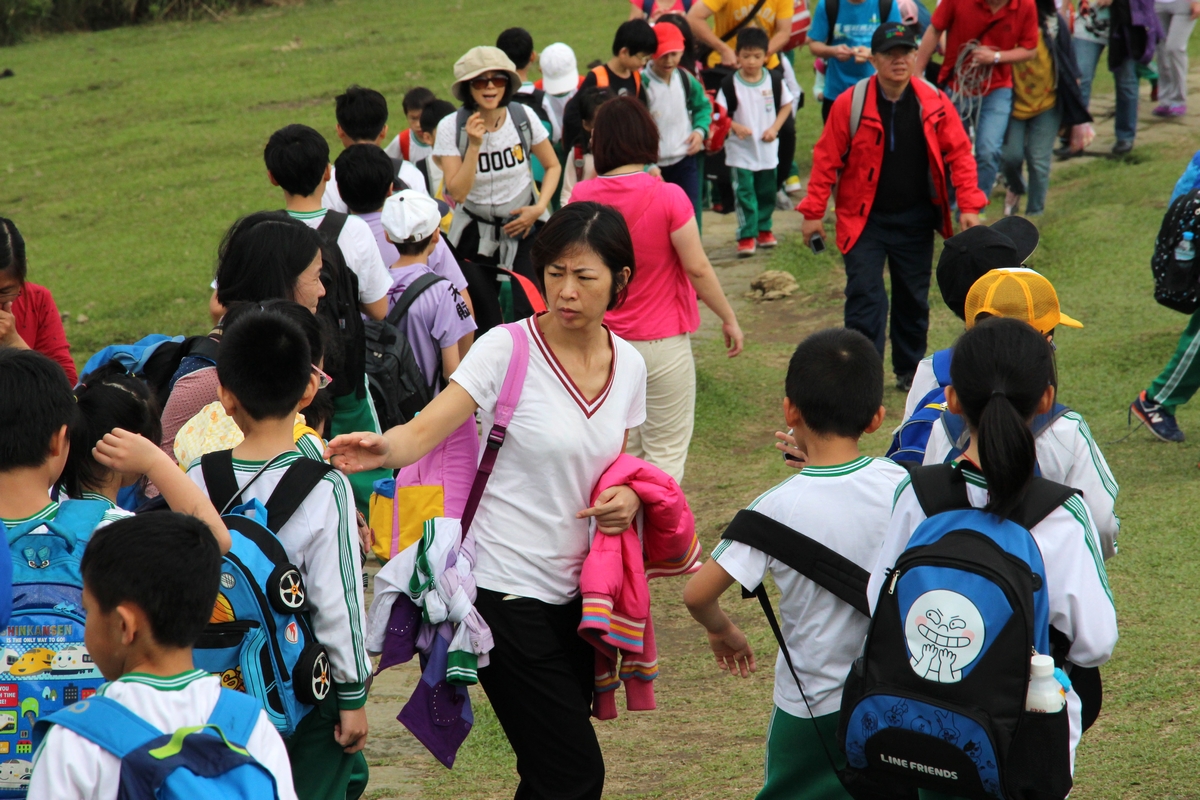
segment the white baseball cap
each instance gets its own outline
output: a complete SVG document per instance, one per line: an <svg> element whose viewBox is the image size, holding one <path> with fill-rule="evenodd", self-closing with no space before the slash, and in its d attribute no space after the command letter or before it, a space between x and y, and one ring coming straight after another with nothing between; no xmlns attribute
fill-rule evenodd
<svg viewBox="0 0 1200 800"><path fill-rule="evenodd" d="M436 201L424 193L409 189L405 189L388 197L384 204L380 221L392 243L418 242L430 237L439 227L441 217Z"/></svg>
<svg viewBox="0 0 1200 800"><path fill-rule="evenodd" d="M543 90L550 95L561 95L577 88L579 80L575 53L568 44L557 42L548 46L540 53L538 62L543 78Z"/></svg>

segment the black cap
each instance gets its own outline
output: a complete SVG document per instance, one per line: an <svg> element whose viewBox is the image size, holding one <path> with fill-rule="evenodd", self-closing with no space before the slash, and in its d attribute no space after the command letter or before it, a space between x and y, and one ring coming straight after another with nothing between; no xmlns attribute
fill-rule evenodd
<svg viewBox="0 0 1200 800"><path fill-rule="evenodd" d="M1015 246L1019 262L1023 264L1037 248L1040 238L1038 230L1035 224L1024 217L1014 215L1007 217L1003 217L989 226L993 230L1006 236L1011 239Z"/></svg>
<svg viewBox="0 0 1200 800"><path fill-rule="evenodd" d="M918 43L914 34L909 28L898 22L888 22L879 26L873 33L871 41L871 53L882 53L898 47L907 47L913 49L918 48Z"/></svg>
<svg viewBox="0 0 1200 800"><path fill-rule="evenodd" d="M1016 246L1009 237L987 226L974 226L946 240L936 270L937 283L945 303L960 319L964 318L966 297L972 285L982 276L993 269L1018 267L1021 263Z"/></svg>

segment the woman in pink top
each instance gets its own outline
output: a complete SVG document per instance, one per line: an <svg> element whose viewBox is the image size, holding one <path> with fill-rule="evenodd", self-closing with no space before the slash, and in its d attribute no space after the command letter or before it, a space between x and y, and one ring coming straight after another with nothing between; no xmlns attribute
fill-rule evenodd
<svg viewBox="0 0 1200 800"><path fill-rule="evenodd" d="M642 354L648 370L645 424L630 432L627 453L647 460L681 482L694 421L695 371L689 336L699 327L698 296L721 320L725 343L731 357L741 353L744 338L735 315L704 252L692 205L683 190L645 171L657 161L659 135L654 121L642 103L631 97L618 97L600 107L595 116L592 147L598 177L577 183L570 201L592 201L615 207L624 216L633 238L637 269L624 304L606 314L605 324L617 335L630 342Z"/></svg>

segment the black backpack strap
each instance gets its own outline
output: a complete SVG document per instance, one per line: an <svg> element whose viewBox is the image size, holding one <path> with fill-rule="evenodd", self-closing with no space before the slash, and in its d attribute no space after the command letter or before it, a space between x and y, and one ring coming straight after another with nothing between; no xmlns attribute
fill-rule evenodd
<svg viewBox="0 0 1200 800"><path fill-rule="evenodd" d="M910 472L912 487L927 518L949 510L971 508L966 487L966 482L958 466L950 464L941 464L920 467Z"/></svg>
<svg viewBox="0 0 1200 800"><path fill-rule="evenodd" d="M866 591L870 573L859 565L828 547L778 521L752 510L741 510L722 534L722 538L743 543L755 548L780 561L833 594L866 616L871 616Z"/></svg>
<svg viewBox="0 0 1200 800"><path fill-rule="evenodd" d="M1017 506L1007 517L1026 529L1031 530L1057 508L1062 505L1075 494L1079 494L1079 490L1039 477L1034 476Z"/></svg>
<svg viewBox="0 0 1200 800"><path fill-rule="evenodd" d="M398 325L414 302L429 288L439 282L446 280L434 273L425 273L404 290L386 319L389 324L394 326Z"/></svg>
<svg viewBox="0 0 1200 800"><path fill-rule="evenodd" d="M325 215L321 222L316 229L328 243L336 243L345 224L348 218L348 214L332 210L327 210Z"/></svg>
<svg viewBox="0 0 1200 800"><path fill-rule="evenodd" d="M879 19L881 25L887 22L891 12L893 4L893 0L879 0Z"/></svg>
<svg viewBox="0 0 1200 800"><path fill-rule="evenodd" d="M230 503L240 492L233 469L232 449L205 453L201 459L201 466L207 492L211 503L222 514Z"/></svg>
<svg viewBox="0 0 1200 800"><path fill-rule="evenodd" d="M781 106L782 86L782 69L768 71L771 80L772 92L776 112L777 114Z"/></svg>
<svg viewBox="0 0 1200 800"><path fill-rule="evenodd" d="M271 529L278 533L299 507L304 500L324 477L335 469L329 464L305 457L300 457L292 463L266 502L267 522Z"/></svg>
<svg viewBox="0 0 1200 800"><path fill-rule="evenodd" d="M825 44L832 46L835 36L837 18L839 10L839 4L838 0L825 0L825 10L828 28ZM881 23L886 21L886 17L881 17Z"/></svg>

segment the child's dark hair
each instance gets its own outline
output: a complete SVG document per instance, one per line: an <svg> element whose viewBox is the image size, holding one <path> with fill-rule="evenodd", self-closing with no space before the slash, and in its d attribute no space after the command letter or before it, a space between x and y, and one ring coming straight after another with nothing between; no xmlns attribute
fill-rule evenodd
<svg viewBox="0 0 1200 800"><path fill-rule="evenodd" d="M651 25L645 19L627 20L619 26L614 37L612 48L612 54L617 57L622 49L626 49L629 55L634 56L640 54L654 54L658 48L657 38Z"/></svg>
<svg viewBox="0 0 1200 800"><path fill-rule="evenodd" d="M423 87L414 87L406 92L402 100L402 107L405 114L425 107L431 102L436 99L434 92L427 88Z"/></svg>
<svg viewBox="0 0 1200 800"><path fill-rule="evenodd" d="M602 104L595 113L591 140L596 172L602 174L629 164L653 165L659 158L659 133L656 123L644 104L633 96L623 95Z"/></svg>
<svg viewBox="0 0 1200 800"><path fill-rule="evenodd" d="M314 193L324 177L329 161L329 150L327 142L319 132L309 126L293 124L278 130L271 135L264 150L264 161L267 169L282 189L290 195L308 196Z"/></svg>
<svg viewBox="0 0 1200 800"><path fill-rule="evenodd" d="M579 93L579 99L578 103L581 121L594 122L596 113L602 105L613 98L613 94L609 88L589 87Z"/></svg>
<svg viewBox="0 0 1200 800"><path fill-rule="evenodd" d="M554 213L538 234L531 249L531 259L540 288L545 295L545 270L560 258L586 250L594 252L611 272L612 282L609 310L616 308L624 301L628 287L635 275L635 255L629 231L623 216L611 206L589 201L570 203ZM627 281L622 278L621 270L628 266L630 273Z"/></svg>
<svg viewBox="0 0 1200 800"><path fill-rule="evenodd" d="M987 481L989 500L986 510L1006 518L1017 505L1034 474L1037 449L1028 422L1035 414L1048 387L1056 385L1056 373L1053 352L1045 337L1024 321L1008 318L990 318L979 323L962 335L955 344L951 364L952 385L977 441L981 468Z"/></svg>
<svg viewBox="0 0 1200 800"><path fill-rule="evenodd" d="M498 36L495 46L506 54L518 70L525 69L529 64L532 58L534 50L534 44L532 36L525 28L513 27L505 30Z"/></svg>
<svg viewBox="0 0 1200 800"><path fill-rule="evenodd" d="M251 214L236 221L226 233L219 247L216 275L218 300L225 307L236 301L258 302L274 298L292 299L296 281L318 255L322 241L316 231L282 211L264 211Z"/></svg>
<svg viewBox="0 0 1200 800"><path fill-rule="evenodd" d="M162 440L162 430L157 402L145 382L128 374L120 363L111 362L84 376L74 392L78 413L70 429L70 450L62 478L68 497L80 498L85 491L101 489L110 471L93 459L92 450L98 441L117 427L138 434L158 445Z"/></svg>
<svg viewBox="0 0 1200 800"><path fill-rule="evenodd" d="M818 435L859 438L870 425L883 401L883 362L873 344L859 331L843 328L830 328L813 333L802 341L792 355L785 380L786 396L803 416L805 426Z"/></svg>
<svg viewBox="0 0 1200 800"><path fill-rule="evenodd" d="M407 241L393 244L401 256L417 256L424 252L433 238L433 233L429 236L419 241Z"/></svg>
<svg viewBox="0 0 1200 800"><path fill-rule="evenodd" d="M323 370L329 373L341 371L342 357L339 338L334 335L332 322L325 315L314 314L295 301L284 299L270 299L260 302L236 302L229 305L220 323L221 331L229 329L243 316L265 312L276 314L288 318L299 326L309 344L311 363L317 365L324 360Z"/></svg>
<svg viewBox="0 0 1200 800"><path fill-rule="evenodd" d="M312 373L311 353L306 336L296 323L278 314L259 312L242 315L223 333L218 353L217 366L219 383L231 393L253 420L280 419L293 414L307 387Z"/></svg>
<svg viewBox="0 0 1200 800"><path fill-rule="evenodd" d="M435 134L439 123L447 116L454 114L456 110L454 105L448 101L438 99L434 99L423 108L420 119L421 132Z"/></svg>
<svg viewBox="0 0 1200 800"><path fill-rule="evenodd" d="M35 351L0 347L0 472L42 465L47 459L51 441L65 425L72 425L77 412L69 383L60 364Z"/></svg>
<svg viewBox="0 0 1200 800"><path fill-rule="evenodd" d="M737 35L737 44L735 52L739 52L750 49L759 49L766 53L769 51L769 38L766 32L758 28L751 27L742 29Z"/></svg>
<svg viewBox="0 0 1200 800"><path fill-rule="evenodd" d="M104 612L110 612L122 603L133 603L146 614L154 641L160 645L178 648L191 648L210 619L218 595L222 559L216 540L207 526L193 516L167 511L121 519L96 531L91 537L82 557L81 568L84 585Z"/></svg>
<svg viewBox="0 0 1200 800"><path fill-rule="evenodd" d="M23 284L26 278L27 270L26 251L25 242L14 222L10 219L0 216L0 272L10 273Z"/></svg>
<svg viewBox="0 0 1200 800"><path fill-rule="evenodd" d="M394 170L391 158L379 147L373 144L355 144L346 148L335 161L336 175L338 190L349 211L356 214L375 212L381 209L393 184Z"/></svg>
<svg viewBox="0 0 1200 800"><path fill-rule="evenodd" d="M679 60L679 66L695 76L695 38L685 15L677 13L671 13L660 16L656 24L665 22L673 25L679 29L684 39L684 49Z"/></svg>
<svg viewBox="0 0 1200 800"><path fill-rule="evenodd" d="M386 100L378 91L351 84L344 93L335 97L335 116L338 124L349 138L357 142L374 142L383 131L388 119L388 108Z"/></svg>

